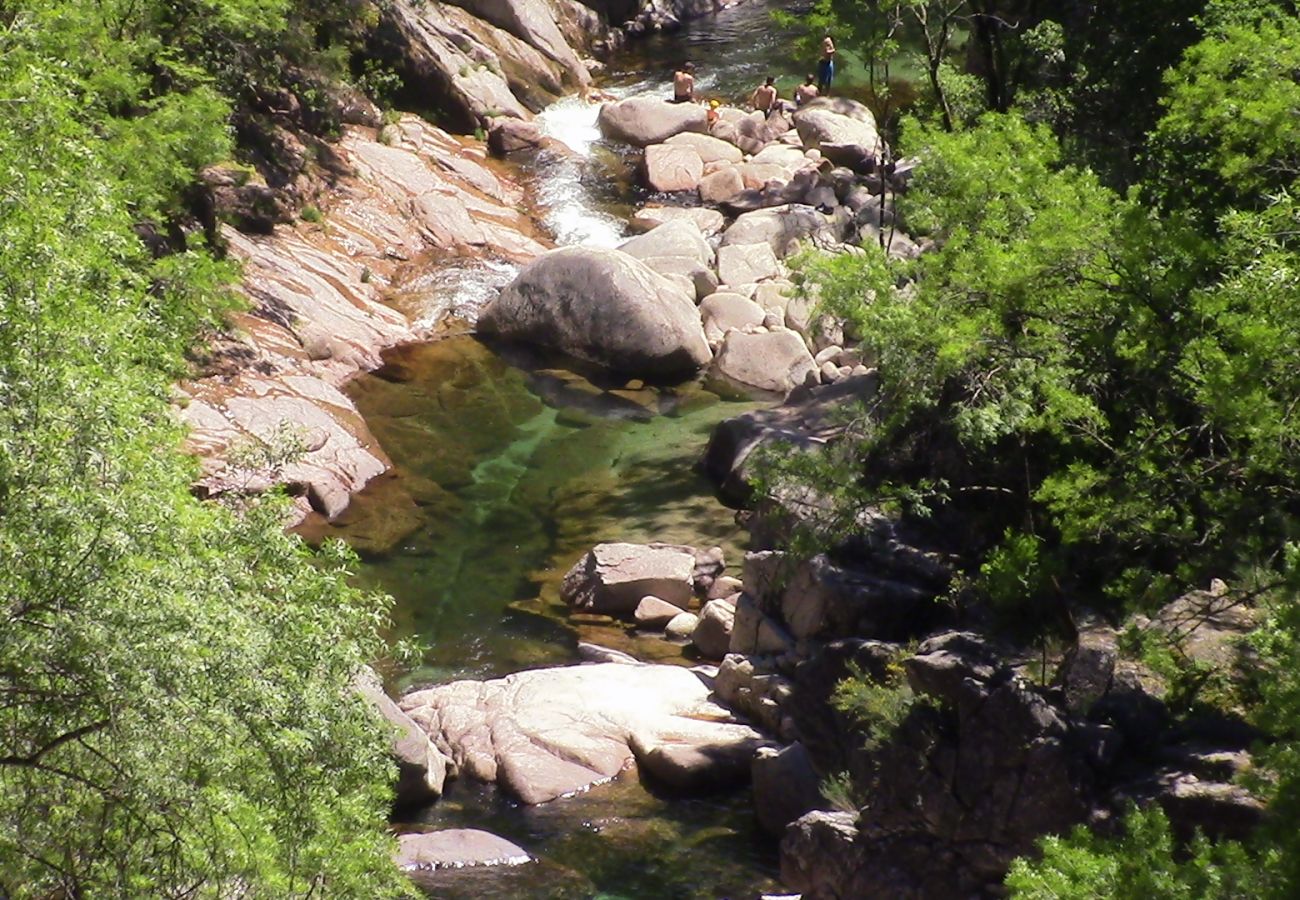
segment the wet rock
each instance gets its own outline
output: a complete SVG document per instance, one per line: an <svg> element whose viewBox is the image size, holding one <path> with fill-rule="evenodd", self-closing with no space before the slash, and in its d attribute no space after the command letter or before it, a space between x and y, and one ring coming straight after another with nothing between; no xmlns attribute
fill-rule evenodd
<svg viewBox="0 0 1300 900"><path fill-rule="evenodd" d="M633 613L647 594L682 609L687 607L692 596L694 559L690 554L676 549L624 543L598 544L570 569L561 586L561 597L576 608L596 612L612 614Z"/></svg>
<svg viewBox="0 0 1300 900"><path fill-rule="evenodd" d="M474 829L449 829L435 832L406 834L398 836L399 846L395 861L403 871L478 866L518 865L532 861L532 857L520 847L490 832Z"/></svg>
<svg viewBox="0 0 1300 900"><path fill-rule="evenodd" d="M674 618L683 612L682 608L654 596L645 596L638 604L634 613L634 619L640 626L649 628L664 627Z"/></svg>
<svg viewBox="0 0 1300 900"><path fill-rule="evenodd" d="M480 315L479 328L485 333L551 347L616 370L641 375L684 375L707 363L711 356L693 300L633 256L615 251L573 247L550 252L525 268Z"/></svg>
<svg viewBox="0 0 1300 900"><path fill-rule="evenodd" d="M693 191L698 187L703 176L703 162L697 152L691 147L664 143L646 147L644 161L646 183L653 191L664 192Z"/></svg>
<svg viewBox="0 0 1300 900"><path fill-rule="evenodd" d="M488 146L491 153L501 156L520 151L540 148L546 144L546 137L535 123L514 118L503 117L494 119L488 131Z"/></svg>
<svg viewBox="0 0 1300 900"><path fill-rule="evenodd" d="M354 689L395 729L391 752L398 766L398 780L395 786L395 806L417 806L424 805L440 797L448 774L449 760L433 745L428 736L385 692L377 674L367 666L354 680Z"/></svg>
<svg viewBox="0 0 1300 900"><path fill-rule="evenodd" d="M736 614L735 604L724 600L712 600L705 604L701 611L699 621L692 635L692 641L702 656L706 659L721 660L728 652Z"/></svg>
<svg viewBox="0 0 1300 900"><path fill-rule="evenodd" d="M711 369L711 374L744 385L761 390L784 394L803 382L808 373L816 371L804 342L796 334L786 331L749 334L732 330L726 336Z"/></svg>
<svg viewBox="0 0 1300 900"><path fill-rule="evenodd" d="M755 812L761 827L770 834L779 836L784 833L787 825L814 810L826 810L827 804L820 791L820 781L806 748L800 741L779 750L770 748L758 751L753 760L752 777Z"/></svg>
<svg viewBox="0 0 1300 900"><path fill-rule="evenodd" d="M760 740L761 736L750 727L729 721L726 711L708 701L709 689L695 673L678 666L605 663L523 671L491 682L459 681L406 695L400 704L456 762L464 775L496 783L528 804L545 802L611 778L658 747L671 744L679 748L729 746Z"/></svg>
<svg viewBox="0 0 1300 900"><path fill-rule="evenodd" d="M635 96L623 100L606 103L601 107L597 121L600 131L606 138L643 147L664 142L670 137L684 132L709 133L706 110L698 104L689 103L675 104L655 96Z"/></svg>
<svg viewBox="0 0 1300 900"><path fill-rule="evenodd" d="M644 234L634 237L620 245L619 249L624 253L642 260L654 257L681 257L693 260L705 266L711 266L714 261L714 253L695 224L690 221L677 220L667 222Z"/></svg>
<svg viewBox="0 0 1300 900"><path fill-rule="evenodd" d="M718 275L721 282L728 285L748 284L782 276L781 265L768 243L732 243L720 247L718 251Z"/></svg>

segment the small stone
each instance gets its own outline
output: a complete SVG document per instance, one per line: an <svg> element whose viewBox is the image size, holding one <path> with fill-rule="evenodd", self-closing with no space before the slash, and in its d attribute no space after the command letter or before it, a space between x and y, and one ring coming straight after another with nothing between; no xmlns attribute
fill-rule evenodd
<svg viewBox="0 0 1300 900"><path fill-rule="evenodd" d="M651 628L666 626L672 619L683 612L682 608L657 597L653 596L645 596L639 603L634 613L634 619L641 626Z"/></svg>
<svg viewBox="0 0 1300 900"><path fill-rule="evenodd" d="M689 612L681 612L668 622L665 628L665 636L684 641L690 641L699 621L699 616Z"/></svg>

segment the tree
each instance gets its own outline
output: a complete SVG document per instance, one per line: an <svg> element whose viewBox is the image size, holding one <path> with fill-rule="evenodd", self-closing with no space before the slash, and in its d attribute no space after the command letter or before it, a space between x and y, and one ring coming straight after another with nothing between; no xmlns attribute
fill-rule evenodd
<svg viewBox="0 0 1300 900"><path fill-rule="evenodd" d="M156 66L139 54L162 34L123 18L129 11L209 18L212 28L239 28L264 11L258 4L5 4L8 26L0 40L0 281L0 806L0 893L7 897L385 896L403 890L384 828L390 778L384 728L348 689L356 671L383 651L377 632L388 602L348 586L350 556L338 546L313 554L282 530L282 507L271 498L235 512L190 496L194 465L181 455L169 388L200 325L217 321L232 302L224 287L233 272L201 246L153 261L132 231L139 216L176 211L197 165L226 150L227 105L209 76L165 53Z"/></svg>

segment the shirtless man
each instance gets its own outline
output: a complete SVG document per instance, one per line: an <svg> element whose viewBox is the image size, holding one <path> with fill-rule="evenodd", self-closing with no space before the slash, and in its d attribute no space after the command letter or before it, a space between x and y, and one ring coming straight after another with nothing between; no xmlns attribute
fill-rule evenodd
<svg viewBox="0 0 1300 900"><path fill-rule="evenodd" d="M819 96L819 89L815 82L815 75L808 74L804 83L797 87L794 96L796 106L802 106L806 103Z"/></svg>
<svg viewBox="0 0 1300 900"><path fill-rule="evenodd" d="M829 91L834 76L836 51L834 43L829 33L822 41L822 54L818 66L818 73L817 86L821 94Z"/></svg>
<svg viewBox="0 0 1300 900"><path fill-rule="evenodd" d="M694 88L695 84L693 63L687 61L682 68L674 73L674 92L673 103L694 102Z"/></svg>
<svg viewBox="0 0 1300 900"><path fill-rule="evenodd" d="M763 112L766 116L770 116L774 109L778 108L778 92L774 85L774 76L768 76L764 84L755 90L751 99L751 103L755 109Z"/></svg>

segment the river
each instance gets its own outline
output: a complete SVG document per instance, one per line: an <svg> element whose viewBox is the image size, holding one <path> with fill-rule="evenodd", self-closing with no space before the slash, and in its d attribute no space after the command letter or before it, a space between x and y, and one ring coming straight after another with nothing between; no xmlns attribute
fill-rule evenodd
<svg viewBox="0 0 1300 900"><path fill-rule="evenodd" d="M394 637L416 640L424 649L417 664L387 671L394 690L463 678L490 678L528 667L574 662L579 639L626 650L641 658L691 665L679 647L602 617L568 615L558 596L558 581L585 550L601 540L661 541L723 547L730 565L738 567L745 535L694 468L715 423L757 405L755 399L730 396L697 382L649 387L543 354L488 347L469 332L478 309L514 274L509 266L474 264L433 269L401 304L406 313L430 320L453 316L440 341L390 351L382 368L353 382L348 391L395 466L392 474L371 482L334 529L362 553L361 582L396 598ZM577 796L531 808L517 804L490 788L453 780L442 801L414 816L411 825L485 828L518 843L542 862L518 868L437 872L424 885L429 897L740 898L777 890L774 842L759 833L746 789L702 798L674 798L646 788L631 774ZM538 116L544 130L576 151L572 159L543 155L525 167L533 199L558 243L614 246L625 237L627 217L648 196L634 184L628 151L600 142L593 103L569 97ZM767 4L757 0L695 22L674 35L657 35L633 45L603 75L601 88L617 96L648 91L669 93L672 68L688 58L697 62L701 94L738 98L770 71L796 81L800 65L783 57L790 38L772 27Z"/></svg>

